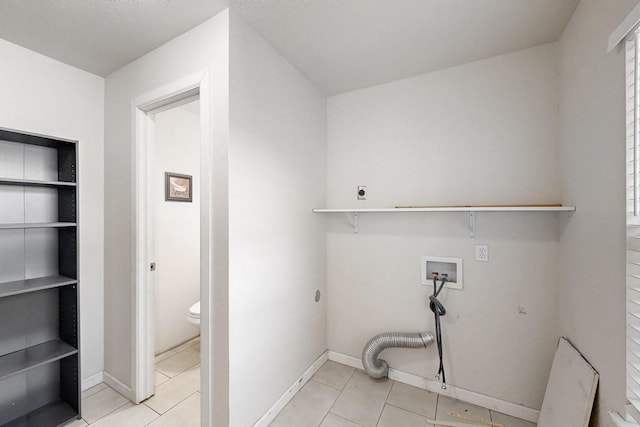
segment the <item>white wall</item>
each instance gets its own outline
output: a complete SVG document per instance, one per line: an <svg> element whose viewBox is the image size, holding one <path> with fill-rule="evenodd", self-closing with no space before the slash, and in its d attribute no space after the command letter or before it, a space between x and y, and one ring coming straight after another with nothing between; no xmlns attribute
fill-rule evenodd
<svg viewBox="0 0 640 427"><path fill-rule="evenodd" d="M193 108L200 101L196 101L189 104L164 111L155 115L155 128L153 174L154 226L155 258L157 269L155 275L154 287L156 292L156 304L155 353L158 354L187 341L199 334L199 328L186 320L189 308L200 299L200 126L200 116ZM192 202L165 201L165 171L192 175Z"/></svg>
<svg viewBox="0 0 640 427"><path fill-rule="evenodd" d="M213 380L210 401L215 408L213 412L217 425L226 425L228 418L228 319L228 232L227 228L228 154L228 78L229 68L228 11L224 11L205 22L112 74L106 78L105 128L105 320L109 327L105 334L105 370L124 385L131 386L132 362L132 209L132 101L139 96L195 73L200 73L208 68L210 79L210 110L212 153L203 154L204 159L211 164L212 172L207 184L210 188L211 199L207 201L213 213L213 219L205 218L205 224L212 232L211 247L201 248L201 253L210 259L212 271L205 271L200 274L212 275L211 313L212 349L214 357L210 364L202 366L203 376ZM203 383L203 393L208 385Z"/></svg>
<svg viewBox="0 0 640 427"><path fill-rule="evenodd" d="M463 257L464 261L464 291L443 291L447 315L442 319L448 384L533 408L540 408L558 336L556 298L559 284L557 257L558 234L556 214L508 213L478 213L476 242L468 239L468 217L461 213L421 214L360 214L359 234L354 234L346 215L330 216L328 236L328 349L359 358L366 341L381 332L434 330L433 318L426 301L433 288L420 285L420 257L426 255ZM391 207L399 205L451 205L545 203L561 202L557 155L557 48L555 43L328 98L328 207ZM382 355L391 367L432 379L437 371L437 352L435 346L426 350L390 349ZM474 262L475 243L489 244L489 263ZM368 201L356 201L357 185L368 185Z"/></svg>
<svg viewBox="0 0 640 427"><path fill-rule="evenodd" d="M79 210L80 238L79 242L80 266L81 365L82 380L102 372L104 363L103 354L103 272L104 212L103 208L104 180L103 174L104 124L104 79L59 62L0 39L0 54L3 64L0 68L0 91L2 98L0 105L0 126L13 129L71 139L78 140L79 164Z"/></svg>
<svg viewBox="0 0 640 427"><path fill-rule="evenodd" d="M577 205L577 212L567 224L560 243L561 273L559 292L560 333L571 340L600 373L600 384L593 425L609 425L607 412L612 410L623 413L625 401L625 101L625 73L624 50L620 48L607 55L606 49L609 35L639 1L619 0L612 1L582 0L559 41L560 87L560 154L561 178L564 202Z"/></svg>
<svg viewBox="0 0 640 427"><path fill-rule="evenodd" d="M325 97L253 30L232 14L231 24L230 123L231 133L230 162L230 386L231 426L252 426L326 348L325 237L322 219L312 213L311 209L325 204L326 150L326 134ZM318 304L313 300L317 289L324 295Z"/></svg>

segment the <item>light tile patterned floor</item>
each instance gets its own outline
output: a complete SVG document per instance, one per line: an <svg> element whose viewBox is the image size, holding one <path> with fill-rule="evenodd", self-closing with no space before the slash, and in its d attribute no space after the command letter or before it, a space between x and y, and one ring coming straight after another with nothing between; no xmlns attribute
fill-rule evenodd
<svg viewBox="0 0 640 427"><path fill-rule="evenodd" d="M98 427L171 427L175 426L186 427L200 427L200 341L198 337L156 357L156 392L153 397L139 405L135 405L103 383L82 392L83 419L70 423L65 427L82 427L88 425Z"/></svg>
<svg viewBox="0 0 640 427"><path fill-rule="evenodd" d="M433 427L426 421L430 419L468 423L472 422L448 415L452 412L501 424L505 427L535 427L535 424L486 409L459 401L388 379L376 380L370 378L363 372L335 362L327 361L304 387L298 392L270 425L274 427L421 427Z"/></svg>
<svg viewBox="0 0 640 427"><path fill-rule="evenodd" d="M468 422L451 416L449 411L502 424L506 427L535 427L535 424L449 398L388 379L378 380L371 379L364 372L329 360L294 397L270 425L277 427L433 427L426 419ZM156 395L139 405L134 405L105 384L99 384L83 393L83 419L67 425L71 427L93 426L98 427L200 427L200 373L199 354L199 337L156 357Z"/></svg>

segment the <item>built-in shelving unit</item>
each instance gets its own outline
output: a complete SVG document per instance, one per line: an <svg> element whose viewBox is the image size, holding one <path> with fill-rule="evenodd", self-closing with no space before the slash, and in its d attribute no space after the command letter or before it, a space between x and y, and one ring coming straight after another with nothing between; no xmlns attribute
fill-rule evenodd
<svg viewBox="0 0 640 427"><path fill-rule="evenodd" d="M76 142L4 129L0 129L0 427L56 427L81 417L78 289L77 155Z"/></svg>
<svg viewBox="0 0 640 427"><path fill-rule="evenodd" d="M549 204L547 205L497 205L493 206L489 205L471 206L415 206L384 208L323 208L313 209L313 213L344 213L350 215L354 233L358 233L358 214L367 213L423 213L446 212L464 212L469 214L469 230L470 238L475 238L475 214L479 212L566 212L571 213L577 209L573 206L564 206L557 204Z"/></svg>

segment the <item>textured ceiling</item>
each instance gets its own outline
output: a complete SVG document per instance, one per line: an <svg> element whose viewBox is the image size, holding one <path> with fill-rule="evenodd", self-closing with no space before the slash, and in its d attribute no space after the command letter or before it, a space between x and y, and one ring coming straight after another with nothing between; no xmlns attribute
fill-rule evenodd
<svg viewBox="0 0 640 427"><path fill-rule="evenodd" d="M4 39L95 74L105 76L208 19L228 7L229 0L0 0L0 38Z"/></svg>
<svg viewBox="0 0 640 427"><path fill-rule="evenodd" d="M324 92L331 95L474 61L550 42L557 40L580 0L236 0L231 3L232 10L236 11L310 80Z"/></svg>

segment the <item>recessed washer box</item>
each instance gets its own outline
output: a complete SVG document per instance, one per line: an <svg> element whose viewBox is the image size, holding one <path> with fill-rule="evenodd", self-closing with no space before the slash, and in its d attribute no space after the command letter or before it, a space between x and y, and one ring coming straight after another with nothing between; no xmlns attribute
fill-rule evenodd
<svg viewBox="0 0 640 427"><path fill-rule="evenodd" d="M421 264L421 283L424 285L433 285L433 279L437 272L437 285L439 286L441 282L441 278L446 274L447 280L444 288L457 289L463 290L462 275L462 258L431 256L423 256Z"/></svg>

